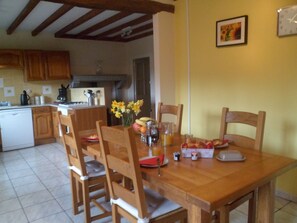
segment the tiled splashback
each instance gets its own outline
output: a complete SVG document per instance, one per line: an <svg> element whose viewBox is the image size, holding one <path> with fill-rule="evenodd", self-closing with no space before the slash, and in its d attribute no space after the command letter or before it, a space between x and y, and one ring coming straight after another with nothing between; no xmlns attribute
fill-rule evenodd
<svg viewBox="0 0 297 223"><path fill-rule="evenodd" d="M87 98L84 94L84 91L91 90L96 93L99 98L99 105L105 105L105 93L104 88L70 88L70 97L71 101L75 102L80 101L82 101L87 102Z"/></svg>
<svg viewBox="0 0 297 223"><path fill-rule="evenodd" d="M44 95L45 99L45 103L51 103L57 99L58 94L58 90L61 86L62 83L66 87L70 81L38 81L24 82L23 70L7 69L0 69L0 101L10 101L14 105L20 105L20 94L22 94L23 90L30 92L29 95L31 97L37 96Z"/></svg>

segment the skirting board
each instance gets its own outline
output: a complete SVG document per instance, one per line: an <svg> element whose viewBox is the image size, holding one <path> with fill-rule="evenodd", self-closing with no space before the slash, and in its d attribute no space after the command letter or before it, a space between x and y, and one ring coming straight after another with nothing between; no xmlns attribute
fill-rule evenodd
<svg viewBox="0 0 297 223"><path fill-rule="evenodd" d="M286 192L280 190L276 190L275 192L276 196L278 196L284 199L292 201L296 203L297 203L297 196L292 195Z"/></svg>

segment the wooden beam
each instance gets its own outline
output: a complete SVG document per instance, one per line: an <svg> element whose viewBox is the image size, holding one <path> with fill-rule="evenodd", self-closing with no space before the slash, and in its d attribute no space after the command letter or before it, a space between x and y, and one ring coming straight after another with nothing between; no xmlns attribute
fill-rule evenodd
<svg viewBox="0 0 297 223"><path fill-rule="evenodd" d="M153 31L147 31L149 32L145 32L134 36L133 37L122 40L124 42L129 42L137 39L144 38L144 37L153 35Z"/></svg>
<svg viewBox="0 0 297 223"><path fill-rule="evenodd" d="M66 4L74 6L89 8L96 9L100 9L111 10L122 11L133 12L150 14L154 14L163 11L174 13L175 8L174 5L161 3L160 2L144 0L41 0L43 1L59 3Z"/></svg>
<svg viewBox="0 0 297 223"><path fill-rule="evenodd" d="M152 19L152 15L145 15L136 19L121 25L114 28L106 31L95 36L94 37L98 39L100 39L113 33L119 32L120 31L125 28L130 26L134 26L145 22Z"/></svg>
<svg viewBox="0 0 297 223"><path fill-rule="evenodd" d="M20 24L30 13L36 6L40 1L41 0L30 0L25 7L12 23L7 30L7 34L9 35L13 33L15 30Z"/></svg>
<svg viewBox="0 0 297 223"><path fill-rule="evenodd" d="M63 15L74 7L74 6L67 5L63 5L49 17L36 28L32 31L32 36L35 36L51 24L58 19Z"/></svg>
<svg viewBox="0 0 297 223"><path fill-rule="evenodd" d="M84 15L80 17L74 21L57 32L55 33L55 37L59 37L71 30L80 25L96 16L106 10L100 9L93 9Z"/></svg>
<svg viewBox="0 0 297 223"><path fill-rule="evenodd" d="M134 38L135 36L137 40L138 38L138 36L142 35L143 32L147 30L148 31L144 33L149 33L153 34L153 30L150 29L153 29L153 23L148 23L150 24L146 24L142 26L138 27L134 29L132 29L132 33L128 36L124 37L121 36L121 32L119 35L109 38L112 39L114 41L121 41L134 40ZM142 34L139 34L140 33Z"/></svg>
<svg viewBox="0 0 297 223"><path fill-rule="evenodd" d="M120 12L96 24L81 32L77 34L78 39L79 38L83 36L98 30L98 29L102 28L119 20L130 15L132 13L124 12Z"/></svg>

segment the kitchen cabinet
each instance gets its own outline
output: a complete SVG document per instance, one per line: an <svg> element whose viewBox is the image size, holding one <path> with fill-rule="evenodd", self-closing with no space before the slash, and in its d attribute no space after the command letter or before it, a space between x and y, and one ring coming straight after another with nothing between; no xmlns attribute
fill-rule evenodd
<svg viewBox="0 0 297 223"><path fill-rule="evenodd" d="M47 80L52 80L69 79L71 78L70 73L70 59L69 52L65 51L46 51L45 53L45 57L47 69Z"/></svg>
<svg viewBox="0 0 297 223"><path fill-rule="evenodd" d="M70 73L70 61L69 52L65 51L52 51L30 50L24 50L25 72L25 81L32 81L55 80L65 80L71 78Z"/></svg>
<svg viewBox="0 0 297 223"><path fill-rule="evenodd" d="M60 142L61 140L59 127L58 112L56 107L52 107L51 110L52 116L53 132L53 136L56 140L56 141Z"/></svg>
<svg viewBox="0 0 297 223"><path fill-rule="evenodd" d="M11 50L1 49L0 52L0 68L8 68L23 69L24 65L23 60L23 54L21 50Z"/></svg>
<svg viewBox="0 0 297 223"><path fill-rule="evenodd" d="M96 121L101 120L105 121L107 124L107 111L105 106L100 106L102 107L94 107L77 109L73 109L72 111L75 115L76 124L79 131L83 131L92 129L96 129Z"/></svg>
<svg viewBox="0 0 297 223"><path fill-rule="evenodd" d="M32 108L33 115L33 119L34 135L35 145L45 144L46 143L54 142L56 141L54 137L53 130L53 125L51 107L49 106L41 106L43 107L38 107Z"/></svg>
<svg viewBox="0 0 297 223"><path fill-rule="evenodd" d="M45 68L45 63L44 56L42 52L43 51L35 50L26 50L24 51L25 71L25 80L30 81L37 81L44 80L46 79Z"/></svg>

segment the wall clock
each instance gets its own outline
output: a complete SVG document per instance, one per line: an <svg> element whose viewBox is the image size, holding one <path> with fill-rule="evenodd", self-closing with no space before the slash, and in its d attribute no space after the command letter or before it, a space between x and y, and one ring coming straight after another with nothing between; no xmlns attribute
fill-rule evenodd
<svg viewBox="0 0 297 223"><path fill-rule="evenodd" d="M297 5L293 5L295 6L290 6L282 8L278 10L278 27L277 32L278 36L296 35L297 33Z"/></svg>

